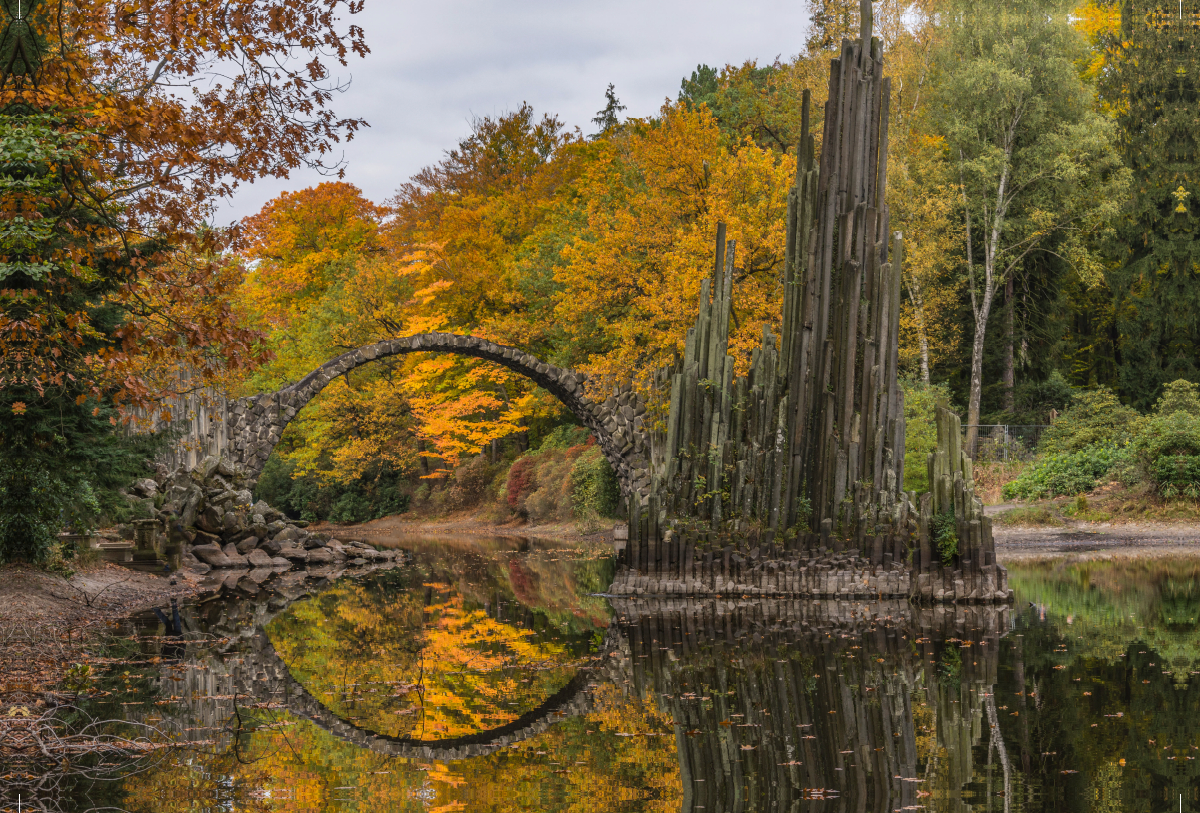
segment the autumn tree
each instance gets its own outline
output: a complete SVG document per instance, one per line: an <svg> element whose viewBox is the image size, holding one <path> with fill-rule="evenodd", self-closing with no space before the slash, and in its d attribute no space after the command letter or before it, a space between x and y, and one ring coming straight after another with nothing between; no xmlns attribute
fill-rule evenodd
<svg viewBox="0 0 1200 813"><path fill-rule="evenodd" d="M967 422L967 447L973 451L980 416L985 340L998 295L1033 253L1051 249L1051 240L1060 240L1053 249L1088 268L1091 237L1116 215L1127 185L1127 175L1113 149L1113 125L1093 110L1092 95L1079 76L1074 61L1080 54L1080 40L1068 22L1065 7L1045 0L1013 0L983 12L972 4L953 8L945 45L939 49L939 71L934 107L955 168L961 199L968 289L974 322Z"/></svg>
<svg viewBox="0 0 1200 813"><path fill-rule="evenodd" d="M337 119L326 106L334 89L320 58L305 65L292 57L321 50L342 61L350 51L365 53L361 29L338 30L337 10L358 11L358 5L338 2L245 2L219 7L181 0L127 4L30 0L0 8L0 136L4 141L0 186L0 409L6 413L0 447L3 468L0 557L39 558L58 528L63 495L80 494L120 469L89 451L123 445L113 434L119 404L150 404L182 379L161 373L165 366L183 369L192 387L262 359L253 333L238 326L230 307L231 276L220 254L221 234L200 227L214 200L241 183L265 175L281 176L305 160L318 163L337 139L352 134L359 122ZM78 412L78 420L45 420Z"/></svg>

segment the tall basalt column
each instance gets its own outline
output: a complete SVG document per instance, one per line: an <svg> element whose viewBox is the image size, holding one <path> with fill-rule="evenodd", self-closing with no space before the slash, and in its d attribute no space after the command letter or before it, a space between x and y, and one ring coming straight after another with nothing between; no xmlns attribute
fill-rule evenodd
<svg viewBox="0 0 1200 813"><path fill-rule="evenodd" d="M871 36L870 2L863 1L861 39L845 42L831 66L820 157L810 127L811 96L804 93L794 186L788 194L781 337L764 325L761 342L747 361L728 354L737 246L718 225L712 275L701 283L695 324L687 333L683 358L655 378L670 390L665 428L651 436L651 509L631 508L631 532L614 592L839 595L912 595L930 601L1007 601L1004 569L995 564L990 527L974 499L968 460L964 476L960 452L953 452L955 469L937 484L958 529L959 549L932 573L930 533L945 524L903 491L905 422L903 394L897 379L903 239L889 230L890 215L885 198L890 81L884 75L879 41Z"/></svg>

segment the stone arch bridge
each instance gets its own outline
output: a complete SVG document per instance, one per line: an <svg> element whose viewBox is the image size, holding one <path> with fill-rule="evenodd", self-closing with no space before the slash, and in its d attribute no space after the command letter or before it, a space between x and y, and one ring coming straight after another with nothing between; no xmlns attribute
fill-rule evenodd
<svg viewBox="0 0 1200 813"><path fill-rule="evenodd" d="M585 393L586 375L544 362L521 350L470 336L440 333L431 333L393 340L386 340L350 351L323 364L301 380L278 391L239 399L229 404L226 447L223 452L245 467L253 478L257 478L287 425L298 412L334 379L358 367L386 357L419 352L448 353L492 361L527 377L559 399L593 435L617 476L624 496L637 495L644 500L650 492L650 437L643 423L645 404L630 387L621 388L603 402L592 401Z"/></svg>

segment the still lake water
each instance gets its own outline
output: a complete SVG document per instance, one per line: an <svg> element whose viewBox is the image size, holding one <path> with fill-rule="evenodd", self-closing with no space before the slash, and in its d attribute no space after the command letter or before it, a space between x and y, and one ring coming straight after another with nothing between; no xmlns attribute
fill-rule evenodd
<svg viewBox="0 0 1200 813"><path fill-rule="evenodd" d="M131 811L829 811L1199 811L1200 788L1200 559L1012 566L1013 608L914 608L902 602L610 601L599 595L613 575L611 558L542 541L405 540L412 562L361 577L306 584L297 574L255 595L236 589L182 610L183 635L173 637L157 615L133 620L117 643L95 712L170 729L196 745L122 779L78 788L64 810L112 805Z"/></svg>

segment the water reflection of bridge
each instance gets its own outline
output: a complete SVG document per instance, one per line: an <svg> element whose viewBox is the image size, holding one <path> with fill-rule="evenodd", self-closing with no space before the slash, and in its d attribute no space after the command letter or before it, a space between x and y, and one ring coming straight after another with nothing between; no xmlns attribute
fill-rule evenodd
<svg viewBox="0 0 1200 813"><path fill-rule="evenodd" d="M566 718L593 711L597 688L606 684L654 698L673 719L686 811L790 810L799 800L838 797L847 810L892 811L918 805L918 795L933 779L956 794L973 776L972 748L987 735L1000 754L999 772L1007 776L1008 760L998 736L991 696L996 681L1000 638L1008 628L1008 609L974 606L916 608L903 601L671 600L615 600L616 615L597 658L537 707L502 727L452 739L424 740L382 735L337 715L294 678L262 629L272 618L313 590L297 584L288 594L220 603L207 626L226 641L227 656L186 645L175 665L169 692L186 699L191 727L226 729L237 705L284 708L354 746L389 755L443 761L484 755L533 737Z"/></svg>

